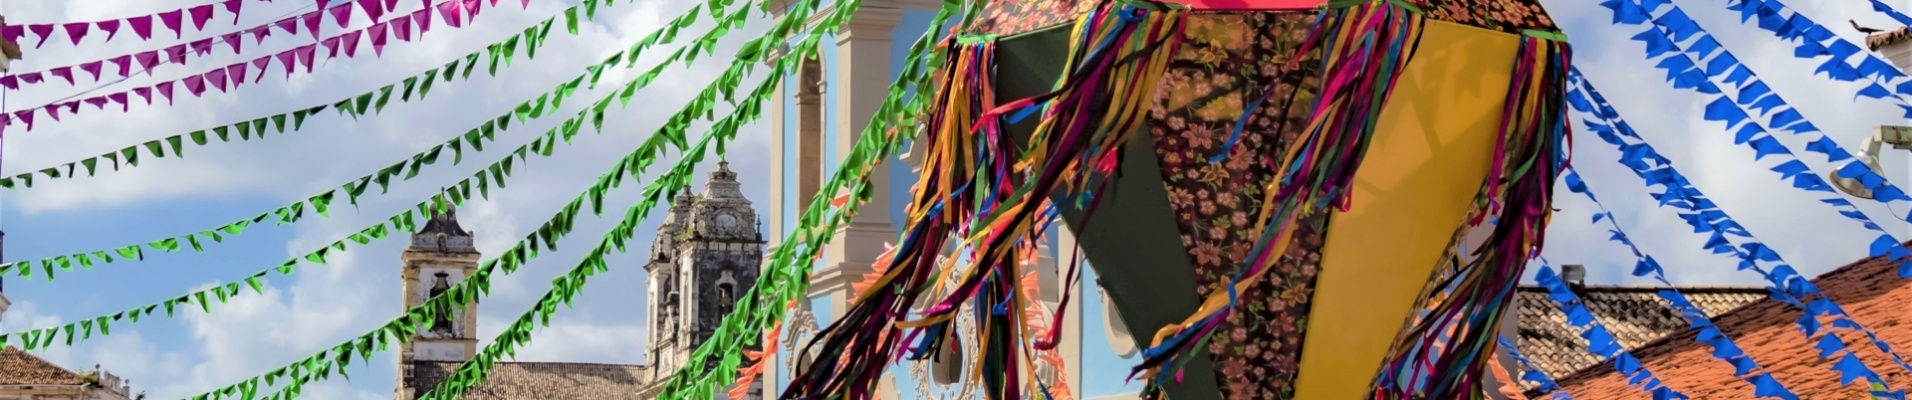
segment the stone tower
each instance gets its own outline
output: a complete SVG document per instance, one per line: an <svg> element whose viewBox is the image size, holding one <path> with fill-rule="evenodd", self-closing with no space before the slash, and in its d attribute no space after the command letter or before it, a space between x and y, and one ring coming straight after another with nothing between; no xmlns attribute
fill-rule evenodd
<svg viewBox="0 0 1912 400"><path fill-rule="evenodd" d="M648 354L655 380L665 378L682 367L693 351L712 335L726 315L734 308L740 296L756 283L764 253L765 242L759 228L757 215L741 191L736 172L729 170L727 162L720 162L718 170L711 173L703 193L694 195L685 187L675 198L668 214L659 229L647 268L649 279L647 316L650 326L650 348Z"/></svg>
<svg viewBox="0 0 1912 400"><path fill-rule="evenodd" d="M476 272L481 254L474 248L472 233L459 226L454 209L449 209L427 220L422 229L412 235L410 244L401 255L404 309L409 309L448 289ZM412 374L414 362L462 362L471 359L476 351L476 304L467 304L464 309L450 312L417 328L417 333L410 342L400 345L399 378L399 399L411 399L418 395L405 385Z"/></svg>

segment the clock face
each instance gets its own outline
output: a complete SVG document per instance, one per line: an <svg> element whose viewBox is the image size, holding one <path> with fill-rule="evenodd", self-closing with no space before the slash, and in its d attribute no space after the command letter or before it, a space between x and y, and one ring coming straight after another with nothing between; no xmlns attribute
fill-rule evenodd
<svg viewBox="0 0 1912 400"><path fill-rule="evenodd" d="M715 219L716 226L723 229L731 229L737 227L738 220L734 215L726 213L727 214L719 214Z"/></svg>

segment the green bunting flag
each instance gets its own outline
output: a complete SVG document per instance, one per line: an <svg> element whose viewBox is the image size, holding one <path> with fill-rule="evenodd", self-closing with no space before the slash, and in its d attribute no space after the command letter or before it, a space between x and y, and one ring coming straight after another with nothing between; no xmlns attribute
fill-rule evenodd
<svg viewBox="0 0 1912 400"><path fill-rule="evenodd" d="M806 293L807 279L800 268L791 267L795 260L813 260L821 245L803 245L827 243L831 236L872 193L867 176L880 164L884 155L894 154L901 140L885 134L884 129L898 122L906 83L923 84L928 75L913 67L905 69L875 119L864 131L865 138L844 165L864 165L860 170L841 169L802 218L798 246L784 245L775 250L771 271L743 296L737 311L725 318L714 337L694 353L692 364L674 374L660 395L664 398L709 398L719 385L731 382L744 346L755 342L766 327L783 318L783 304ZM463 364L451 378L420 398L425 399L453 399L462 397L469 389L482 384L496 361L513 356L517 347L529 343L535 318L547 326L558 302L569 303L592 274L602 271L608 248L632 237L629 228L642 222L642 215L627 214L627 218L592 252L565 276L554 281L553 288L473 359ZM670 174L655 181L635 210L650 210L662 197L662 190L689 183L688 173L715 138L718 149L735 136L737 126L757 116L763 98L753 92L729 117L712 125L711 133L702 138ZM836 190L848 188L857 193L857 200L839 213L821 230L818 219ZM858 2L852 0L797 46L793 54L805 54L813 50L820 32L834 31L834 23L855 10ZM923 56L935 35L932 28L913 46L906 65L915 65ZM776 84L783 72L794 67L790 60L781 60L766 85ZM942 26L957 4L948 2L930 26ZM706 376L702 370L713 354L720 354L714 375ZM807 247L813 254L794 257L794 248ZM916 110L927 103L917 102ZM972 16L980 7L971 8ZM763 298L774 293L775 299Z"/></svg>
<svg viewBox="0 0 1912 400"><path fill-rule="evenodd" d="M36 175L51 179L87 177L100 173L101 160L112 171L139 166L135 156L144 148L146 153L156 158L164 158L168 149L174 157L183 157L185 145L188 141L194 146L206 146L216 138L219 143L231 142L234 132L241 141L268 138L268 133L282 134L300 130L307 117L320 113L329 107L337 108L340 113L354 117L379 114L390 101L394 91L398 91L398 102L411 102L414 87L422 80L423 85L416 99L422 101L443 69L443 80L450 83L461 61L468 67L462 78L470 78L470 66L475 65L480 57L489 56L491 65L487 72L495 78L500 60L508 69L512 58L517 55L520 41L526 58L535 58L537 48L544 45L554 23L562 17L570 27L578 24L577 13L567 11L527 27L520 33L453 60L442 66L361 94L350 96L338 101L157 139L98 155L0 179L0 188L13 190L33 187ZM695 7L668 26L671 32L695 21L698 13ZM635 53L659 43L656 34L629 45L627 52ZM596 10L601 2L608 7L616 0L589 0L568 10ZM586 19L594 19L595 11L584 13ZM591 75L591 82L596 83L596 75ZM576 35L576 30L569 30L569 34ZM287 128L288 118L293 123Z"/></svg>
<svg viewBox="0 0 1912 400"><path fill-rule="evenodd" d="M451 148L454 153L452 166L463 160L463 147L482 152L485 142L495 141L495 132L509 128L515 116L521 124L527 118L517 111L534 107L533 100L522 103L511 111L494 117L460 135L371 174L348 181L339 187L277 209L207 230L141 244L121 246L114 249L120 256L117 260L103 251L84 252L35 260L0 264L0 276L12 275L31 280L33 264L41 265L49 281L54 277L53 266L57 264L65 271L71 271L71 265L76 258L83 269L91 269L93 258L102 263L112 263L119 260L143 260L146 247L162 252L178 252L180 242L192 242L194 251L203 253L202 238L220 242L224 239L217 232L223 232L228 236L236 236L253 224L272 221L277 225L294 223L304 218L305 208L310 207L322 217L329 217L330 204L342 194L353 206L375 182L381 195L388 192L394 178L403 181L416 177L425 167L435 165L444 149ZM585 120L600 121L611 99L607 96L586 109L587 114L560 124L568 129L551 129L528 145L521 145L511 153L521 160L534 148L540 156L550 156L555 148L557 137L562 132L568 139ZM698 41L676 51L629 83L615 94L625 106L630 96L688 53L704 51L703 46L714 46L714 41ZM504 178L512 173L513 159L507 158L486 167L477 178L481 197L488 197L491 183L504 188ZM644 39L592 66L598 70L607 69L622 63L627 69L636 65L620 61L634 59L630 56L656 45L672 43ZM561 83L537 98L561 101L572 94L592 73L586 72ZM313 108L317 110L329 107L346 112L358 100L348 99L332 105ZM723 17L722 23L742 23L747 12ZM699 6L695 6L678 21L694 21L699 14ZM557 107L540 103L535 108L540 116ZM132 164L138 153L129 147L122 155ZM471 198L467 190L454 192L461 198ZM226 130L214 129L217 136L226 137ZM469 181L453 185L460 188L469 188ZM294 120L302 120L305 114L294 114ZM244 123L234 128L245 133ZM723 10L714 10L712 15L721 15Z"/></svg>

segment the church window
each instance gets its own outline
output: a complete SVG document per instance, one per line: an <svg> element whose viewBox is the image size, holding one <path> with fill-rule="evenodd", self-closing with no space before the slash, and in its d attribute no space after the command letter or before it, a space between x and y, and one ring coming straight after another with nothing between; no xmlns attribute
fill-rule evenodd
<svg viewBox="0 0 1912 400"><path fill-rule="evenodd" d="M736 303L733 291L734 289L733 285L729 283L723 283L718 285L717 290L720 314L727 315L731 312Z"/></svg>

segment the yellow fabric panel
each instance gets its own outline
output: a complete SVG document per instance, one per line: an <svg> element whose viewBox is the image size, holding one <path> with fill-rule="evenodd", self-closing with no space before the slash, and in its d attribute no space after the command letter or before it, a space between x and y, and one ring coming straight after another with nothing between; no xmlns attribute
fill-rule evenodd
<svg viewBox="0 0 1912 400"><path fill-rule="evenodd" d="M1418 54L1407 66L1382 113L1371 146L1355 178L1350 211L1331 217L1297 382L1296 399L1347 400L1364 398L1379 367L1458 224L1462 221L1487 172L1519 42L1519 36L1446 22L1428 21Z"/></svg>

